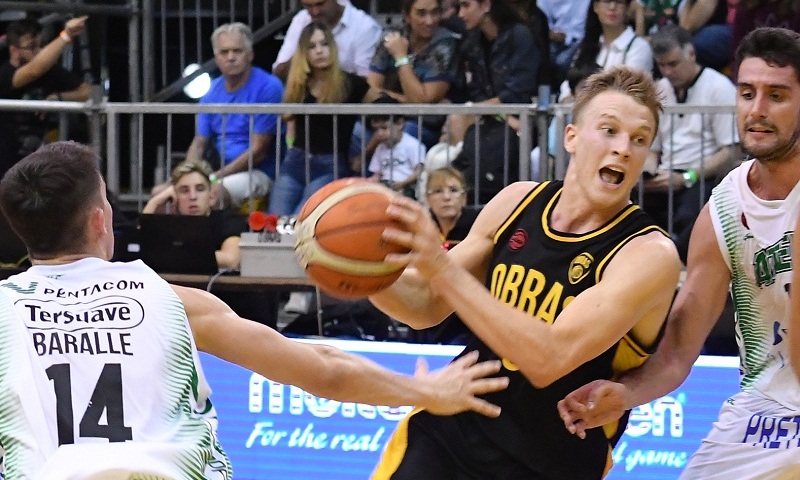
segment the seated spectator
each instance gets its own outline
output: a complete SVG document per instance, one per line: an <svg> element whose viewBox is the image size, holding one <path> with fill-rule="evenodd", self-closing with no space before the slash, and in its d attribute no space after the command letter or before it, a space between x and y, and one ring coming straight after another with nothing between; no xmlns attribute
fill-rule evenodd
<svg viewBox="0 0 800 480"><path fill-rule="evenodd" d="M453 33L440 26L441 0L402 0L401 10L405 23L403 30L386 33L373 58L367 79L370 86L381 91L402 103L435 104L444 100L455 77L456 57L458 41ZM429 115L422 118L422 133L418 132L418 122L409 120L406 124L406 132L419 139L429 148L438 141L445 118L441 116ZM354 134L354 146L360 151L360 139L357 130Z"/></svg>
<svg viewBox="0 0 800 480"><path fill-rule="evenodd" d="M87 16L67 20L63 31L47 45L42 48L41 27L38 22L31 20L22 20L9 24L6 33L9 57L7 61L0 66L0 98L14 100L42 100L87 101L90 93L90 85L57 64L62 54L75 37L79 36L84 30ZM48 125L47 116L30 112L4 112L0 121L0 178L13 165L42 145Z"/></svg>
<svg viewBox="0 0 800 480"><path fill-rule="evenodd" d="M545 14L537 4L536 0L509 0L510 6L515 9L522 20L530 28L540 54L541 62L538 72L537 85L549 85L553 87L557 87L563 79L563 74L558 71L558 67L551 55L550 38L548 20Z"/></svg>
<svg viewBox="0 0 800 480"><path fill-rule="evenodd" d="M303 7L292 19L272 68L273 73L286 83L291 61L297 49L302 30L312 22L322 23L330 29L338 46L338 63L344 71L364 77L368 76L370 63L381 36L381 27L369 14L357 8L348 0L299 0Z"/></svg>
<svg viewBox="0 0 800 480"><path fill-rule="evenodd" d="M537 92L539 75L544 59L531 30L508 0L467 0L460 3L459 14L468 29L459 50L459 82L464 82L460 92L467 105L475 104L492 105L507 103L530 104ZM508 183L519 179L518 157L519 143L517 132L519 125L515 118L497 115L477 116L470 114L455 114L449 116L440 140L456 146L462 145L461 154L453 165L464 171L467 178L476 178L474 186L480 203L486 203Z"/></svg>
<svg viewBox="0 0 800 480"><path fill-rule="evenodd" d="M452 167L446 167L429 172L426 195L431 215L438 227L441 235L443 249L449 250L465 238L478 215L479 209L467 208L467 188L464 175L458 170ZM461 321L456 314L452 314L437 326L417 331L417 338L420 343L464 344L472 334Z"/></svg>
<svg viewBox="0 0 800 480"><path fill-rule="evenodd" d="M251 114L238 114L199 113L197 117L196 134L187 152L187 160L197 161L203 158L210 139L213 140L222 164L212 178L217 178L230 196L232 209L237 209L245 204L249 198L263 199L268 193L276 169L275 143L277 124L277 115L263 114L253 116L252 145L250 132ZM283 86L277 78L252 64L254 56L252 45L253 37L249 27L241 23L223 24L213 32L211 38L215 61L222 75L213 81L210 89L200 100L200 104L237 104L280 103L283 93Z"/></svg>
<svg viewBox="0 0 800 480"><path fill-rule="evenodd" d="M460 3L459 16L463 19L468 30L460 47L459 65L459 77L464 83L463 94L469 104L530 103L537 92L537 79L542 60L537 44L530 30L514 8L505 0L465 0ZM475 121L474 115L451 115L448 119L448 127L442 139L454 145L462 141L467 130Z"/></svg>
<svg viewBox="0 0 800 480"><path fill-rule="evenodd" d="M287 119L287 144L291 145L284 159L270 199L269 212L278 215L296 215L307 199L320 188L336 178L350 175L348 156L353 127L358 117L354 115L337 115L335 124L332 115L290 115ZM289 71L284 101L290 103L318 104L323 103L359 103L373 100L376 96L362 77L343 71L339 65L337 47L331 30L322 22L313 22L303 29Z"/></svg>
<svg viewBox="0 0 800 480"><path fill-rule="evenodd" d="M240 265L240 252L239 245L241 232L248 230L245 217L236 216L228 210L212 210L216 197L212 191L210 178L213 171L210 163L200 160L185 160L176 166L172 172L170 186L151 198L142 210L142 214L150 214L158 212L160 208L168 204L172 205L170 213L181 215L211 216L215 218L214 224L218 227L214 233L218 238L219 247L215 253L218 267L237 270Z"/></svg>
<svg viewBox="0 0 800 480"><path fill-rule="evenodd" d="M643 182L644 194L643 207L675 240L681 258L685 263L690 234L696 218L709 197L713 187L738 160L738 138L733 115L714 113L687 113L676 115L662 115L658 134L651 148L658 159L658 170ZM734 106L736 99L736 89L729 79L713 69L704 67L697 62L691 35L679 26L668 26L660 30L650 38L656 61L663 78L657 84L666 105L709 105ZM672 221L670 226L670 197Z"/></svg>
<svg viewBox="0 0 800 480"><path fill-rule="evenodd" d="M632 0L593 0L588 8L584 35L572 66L591 66L597 63L603 70L622 65L637 68L649 73L653 71L653 62L652 51L648 43L644 38L637 36L632 27L627 24L626 9ZM569 94L568 86L565 81L561 86L560 100L564 100Z"/></svg>
<svg viewBox="0 0 800 480"><path fill-rule="evenodd" d="M696 51L697 62L701 65L720 70L727 66L730 60L732 49L732 28L727 22L728 0L683 0L678 8L679 25L692 34L692 42Z"/></svg>
<svg viewBox="0 0 800 480"><path fill-rule="evenodd" d="M417 179L425 161L426 151L425 146L418 140L404 131L406 121L403 115L395 114L379 114L368 117L368 122L373 132L371 142L377 142L368 169L372 174L371 179L382 183L410 198L416 198L415 194ZM388 105L397 104L396 100L387 97L386 101L379 99L374 102Z"/></svg>

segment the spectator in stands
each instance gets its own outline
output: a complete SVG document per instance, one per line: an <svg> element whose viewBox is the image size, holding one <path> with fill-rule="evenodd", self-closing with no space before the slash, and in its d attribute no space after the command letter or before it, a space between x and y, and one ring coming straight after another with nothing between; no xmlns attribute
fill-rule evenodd
<svg viewBox="0 0 800 480"><path fill-rule="evenodd" d="M221 160L221 166L213 175L212 179L218 179L231 199L231 207L238 210L249 198L264 199L276 172L275 140L277 135L277 115L269 114L250 115L246 114L234 114L202 113L197 115L196 134L187 152L187 160L198 161L204 157L209 140L213 141ZM277 78L258 67L253 66L253 36L249 27L241 23L230 23L219 26L212 34L211 39L216 64L223 75L213 81L210 90L200 100L200 104L237 104L280 103L283 95L283 86ZM252 136L250 130L251 118L253 125Z"/></svg>
<svg viewBox="0 0 800 480"><path fill-rule="evenodd" d="M549 28L547 18L543 11L539 8L535 0L509 0L510 6L515 9L520 17L529 27L539 49L541 62L539 67L537 81L537 85L550 85L557 86L562 80L559 76L556 65L552 60L550 50Z"/></svg>
<svg viewBox="0 0 800 480"><path fill-rule="evenodd" d="M465 21L468 31L461 45L459 55L459 82L464 83L461 92L466 105L476 104L493 105L508 103L529 104L537 93L540 72L547 60L536 41L531 29L508 0L467 0L460 3L459 15ZM520 125L516 117L496 115L476 116L468 113L450 115L440 141L463 147L453 166L463 170L467 178L476 179L474 185L478 203L485 203L506 185L519 179L519 163L516 159L519 148L518 130Z"/></svg>
<svg viewBox="0 0 800 480"><path fill-rule="evenodd" d="M385 184L391 188L411 198L416 198L416 185L420 172L424 165L426 154L425 146L418 140L404 131L406 121L404 116L400 114L385 113L372 115L367 119L373 133L371 142L378 142L371 159L368 169L372 174L371 179ZM391 97L384 97L372 102L388 105L399 103Z"/></svg>
<svg viewBox="0 0 800 480"><path fill-rule="evenodd" d="M469 103L495 104L510 103L530 103L537 92L537 80L542 58L532 33L515 9L505 0L461 0L459 14L464 21L468 31L461 44L459 60L460 80L464 82L464 95ZM448 130L443 139L454 145L462 141L466 131L475 121L474 115L451 115L448 120Z"/></svg>
<svg viewBox="0 0 800 480"><path fill-rule="evenodd" d="M269 212L279 215L291 215L297 213L308 198L320 188L334 179L350 175L348 152L356 115L337 115L335 124L333 115L289 115L287 119L287 144L292 146L287 150L270 201ZM288 103L320 104L325 103L358 103L374 101L376 95L362 77L342 70L338 60L337 45L332 32L325 23L315 21L304 27L300 35L299 43L292 60L288 75L284 100Z"/></svg>
<svg viewBox="0 0 800 480"><path fill-rule="evenodd" d="M585 26L587 17L581 13L588 10L591 0L538 0L536 4L546 16L549 28L549 40L551 57L558 69L558 77L564 79L571 65L584 34Z"/></svg>
<svg viewBox="0 0 800 480"><path fill-rule="evenodd" d="M646 72L653 72L653 60L652 51L647 41L636 35L632 27L627 24L627 8L632 0L593 0L588 8L584 35L575 58L573 65L578 66L591 66L597 64L604 70L621 65L638 68ZM563 100L569 93L568 85L564 82L561 86L560 98Z"/></svg>
<svg viewBox="0 0 800 480"><path fill-rule="evenodd" d="M405 24L401 31L391 31L386 33L373 58L367 79L370 86L383 92L403 103L436 104L445 98L455 77L456 57L458 41L453 33L440 26L441 12L441 0L402 0L401 9ZM422 122L422 135L418 134L418 121L406 121L406 132L419 139L429 148L437 143L445 117L435 116L424 116ZM359 139L354 138L354 145L360 149Z"/></svg>
<svg viewBox="0 0 800 480"><path fill-rule="evenodd" d="M653 216L662 227L670 231L683 261L685 262L690 234L696 218L709 197L712 189L738 158L738 136L732 114L698 113L664 115L659 127L659 133L651 148L658 157L658 169L654 176L644 181L644 209ZM734 106L736 99L736 88L728 78L713 69L704 67L697 62L691 34L682 28L672 25L661 29L650 38L656 61L663 77L657 84L666 105L709 105ZM672 196L672 225L669 225L669 200Z"/></svg>
<svg viewBox="0 0 800 480"><path fill-rule="evenodd" d="M779 27L800 32L800 2L793 0L740 0L736 7L736 11L732 26L733 35L732 44L732 52L736 49L741 41L746 35L757 27Z"/></svg>
<svg viewBox="0 0 800 480"><path fill-rule="evenodd" d="M45 47L41 46L41 27L38 22L31 20L23 20L11 23L7 28L6 39L8 46L9 60L0 66L0 98L15 100L44 100L87 101L90 93L90 85L57 64L63 52L76 36L80 35L84 30L87 17L81 17L68 20L63 31ZM34 151L42 144L47 126L42 115L29 112L4 112L0 121L0 177L12 166L21 159Z"/></svg>
<svg viewBox="0 0 800 480"><path fill-rule="evenodd" d="M679 25L691 33L693 37L692 41L695 48L698 64L720 70L727 66L730 60L732 49L732 28L727 22L728 0L683 0L678 8Z"/></svg>
<svg viewBox="0 0 800 480"><path fill-rule="evenodd" d="M240 264L240 251L239 246L240 234L248 229L245 218L234 214L228 210L217 210L211 209L215 202L215 195L211 187L211 177L213 170L208 162L201 160L184 160L172 170L170 186L151 198L142 210L142 214L151 214L160 211L163 206L172 205L166 209L172 213L183 215L208 216L214 217L215 233L219 246L216 255L217 263L220 268L238 269Z"/></svg>
<svg viewBox="0 0 800 480"><path fill-rule="evenodd" d="M444 250L450 250L464 239L471 228L481 209L467 207L467 185L463 173L450 166L430 171L425 194L432 218L439 229ZM423 329L416 332L417 338L420 343L453 344L465 345L471 333L454 312L437 326Z"/></svg>
<svg viewBox="0 0 800 480"><path fill-rule="evenodd" d="M338 46L339 64L344 71L366 78L369 73L369 66L381 36L381 27L369 14L357 8L347 0L341 0L341 3L336 0L300 0L303 9L294 16L285 36L281 47L272 68L274 74L286 83L291 61L299 44L301 31L312 22L319 22L331 29Z"/></svg>

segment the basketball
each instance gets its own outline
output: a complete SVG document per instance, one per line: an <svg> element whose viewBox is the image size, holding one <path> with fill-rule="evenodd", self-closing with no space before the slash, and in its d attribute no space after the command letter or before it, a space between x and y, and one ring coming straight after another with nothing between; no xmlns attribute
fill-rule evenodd
<svg viewBox="0 0 800 480"><path fill-rule="evenodd" d="M395 193L383 185L356 178L350 178L333 181L312 195L304 205L299 214L295 231L297 236L295 251L309 278L326 293L341 298L362 298L387 288L402 274L403 266L386 264L383 260L388 253L404 253L409 250L382 240L381 236L385 228L391 226L402 229L402 225L387 216L386 210Z"/></svg>

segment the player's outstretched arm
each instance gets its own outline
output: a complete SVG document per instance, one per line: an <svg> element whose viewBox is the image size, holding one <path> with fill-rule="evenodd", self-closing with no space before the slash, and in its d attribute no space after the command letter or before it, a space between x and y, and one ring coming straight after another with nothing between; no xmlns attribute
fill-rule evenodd
<svg viewBox="0 0 800 480"><path fill-rule="evenodd" d="M674 390L685 380L699 355L704 342L723 310L731 277L730 271L725 263L716 239L707 205L700 214L695 224L690 241L686 278L678 293L669 315L664 336L656 352L642 366L623 375L618 383L603 381L592 382L567 395L557 406L567 429L584 438L586 429L597 427L621 416L624 411L653 400Z"/></svg>
<svg viewBox="0 0 800 480"><path fill-rule="evenodd" d="M792 255L793 263L791 295L791 316L789 328L789 338L790 362L799 381L800 379L800 264L796 263L800 260L800 220L795 228L792 246Z"/></svg>
<svg viewBox="0 0 800 480"><path fill-rule="evenodd" d="M173 286L184 305L198 349L248 369L280 383L295 385L314 395L335 400L389 406L414 405L442 415L472 410L487 416L498 416L501 409L476 396L504 389L509 381L504 377L487 377L500 371L500 363L496 361L477 363L477 354L468 355L437 371L428 372L426 366L419 364L413 377L392 372L365 358L347 353L330 346L304 343L288 339L267 326L239 317L223 302L205 291L183 287Z"/></svg>

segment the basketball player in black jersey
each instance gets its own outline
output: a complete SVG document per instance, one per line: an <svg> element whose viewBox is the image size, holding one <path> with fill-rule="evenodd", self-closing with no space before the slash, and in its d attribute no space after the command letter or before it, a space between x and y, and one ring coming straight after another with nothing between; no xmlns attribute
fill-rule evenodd
<svg viewBox="0 0 800 480"><path fill-rule="evenodd" d="M644 73L624 67L592 75L574 103L574 122L565 129L565 147L572 156L564 182L519 182L506 187L484 208L464 241L445 254L438 242L438 230L420 205L400 197L387 209L407 230L386 229L384 239L411 248L410 254L388 256L387 260L409 266L393 286L370 299L386 313L418 329L435 325L454 310L477 337L464 351L479 350L483 359L502 359L502 375L510 377L509 389L483 397L503 408L499 418L485 420L471 414L439 416L417 410L400 424L374 474L375 479L409 480L516 479L588 480L602 478L611 466L611 448L624 429L625 419L589 433L584 441L566 432L555 405L564 394L592 379L608 379L642 363L655 347L679 277L680 263L674 244L630 198L631 189L636 185L657 127L660 106L652 80Z"/></svg>

